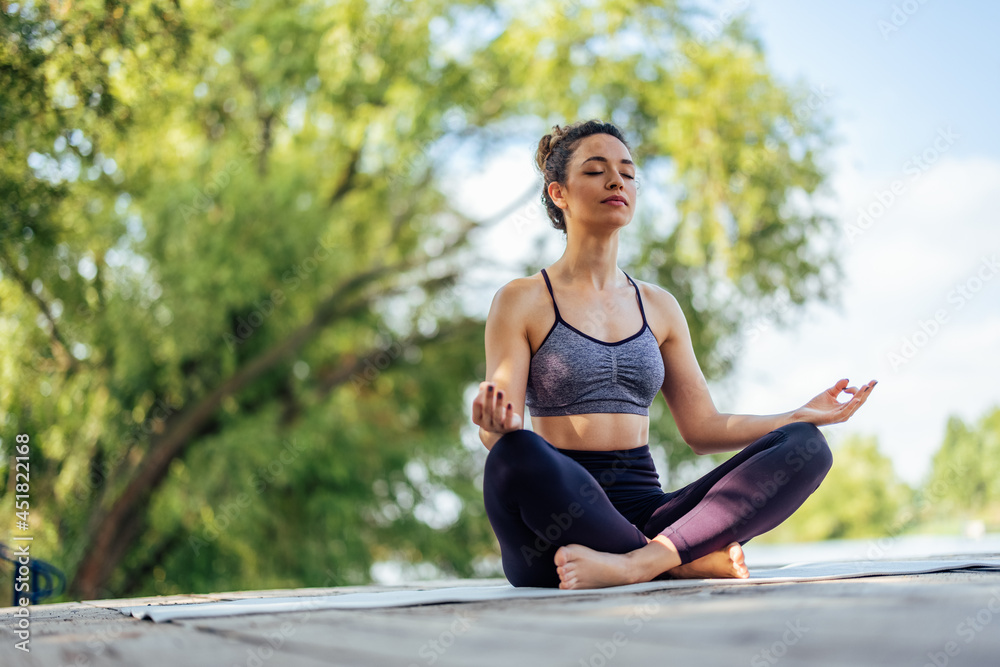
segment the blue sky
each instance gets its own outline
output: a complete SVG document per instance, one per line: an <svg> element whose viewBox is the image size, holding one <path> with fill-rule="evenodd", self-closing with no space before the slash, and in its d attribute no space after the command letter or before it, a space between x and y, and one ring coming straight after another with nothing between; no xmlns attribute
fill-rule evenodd
<svg viewBox="0 0 1000 667"><path fill-rule="evenodd" d="M1000 251L1000 232L996 212L1000 206L1000 132L996 123L1000 101L1000 53L995 36L1000 24L1000 5L986 2L771 2L718 3L719 10L745 5L773 72L787 81L804 80L833 90L829 109L842 142L836 152L835 184L840 222L864 233L845 234L842 307L812 307L807 321L792 331L768 331L747 346L740 373L717 398L720 408L738 412L765 412L842 376L859 383L875 377L880 381L871 398L847 423L823 427L832 443L853 432L875 436L903 478L914 484L926 474L950 413L972 421L1000 402L1000 277L993 262ZM878 213L879 196L891 203L863 230L859 225L859 208Z"/></svg>
<svg viewBox="0 0 1000 667"><path fill-rule="evenodd" d="M982 2L812 2L732 0L708 5L719 17L744 8L763 46L770 69L782 82L824 87L832 94L823 104L839 143L827 158L833 195L822 203L844 231L839 252L846 273L838 303L810 305L792 330L778 330L764 322L746 339L735 375L711 390L721 412L771 414L793 409L846 376L854 386L878 378L872 398L846 423L822 427L834 447L848 434L874 435L904 480L916 485L926 475L950 414L973 422L1000 401L1000 269L994 268L1000 253L1000 128L1000 48L995 47L1000 21L1000 6ZM495 163L480 174L464 172L454 195L473 209L496 212L535 183L531 162L535 145L518 143L498 152ZM498 266L505 255L534 256L541 247L543 267L559 258L564 242L543 220L532 222L537 206L531 202L512 216L516 236L506 220L482 238L482 246L496 249ZM472 290L474 309L485 315L494 290L515 276L492 272ZM859 210L870 211L869 219L859 221ZM628 247L628 230L623 231L622 248ZM474 433L466 439L477 448Z"/></svg>
<svg viewBox="0 0 1000 667"><path fill-rule="evenodd" d="M1000 26L1000 3L932 0L903 2L842 1L835 3L770 0L766 1L718 3L719 10L745 5L775 74L792 81L802 76L807 81L826 84L835 91L836 103L833 110L864 169L873 170L894 170L902 157L919 148L930 128L951 122L970 140L955 146L953 156L1000 155L1000 132L995 124L1000 101L1000 53L995 36ZM896 31L883 31L878 22L890 23L894 8L905 8L914 10Z"/></svg>

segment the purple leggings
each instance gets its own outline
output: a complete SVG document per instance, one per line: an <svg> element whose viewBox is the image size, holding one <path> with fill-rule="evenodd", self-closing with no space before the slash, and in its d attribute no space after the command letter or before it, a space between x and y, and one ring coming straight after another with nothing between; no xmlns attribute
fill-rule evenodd
<svg viewBox="0 0 1000 667"><path fill-rule="evenodd" d="M626 553L647 545L646 537L667 536L677 549L684 564L720 549L735 541L742 544L780 524L794 512L819 485L832 465L832 456L825 437L814 424L796 421L769 432L693 483L667 494L662 488L647 445L620 451L560 450L533 431L523 429L507 433L496 442L487 456L484 474L484 504L490 523L500 544L504 574L513 586L558 587L560 582L553 556L561 545L580 544L602 552Z"/></svg>

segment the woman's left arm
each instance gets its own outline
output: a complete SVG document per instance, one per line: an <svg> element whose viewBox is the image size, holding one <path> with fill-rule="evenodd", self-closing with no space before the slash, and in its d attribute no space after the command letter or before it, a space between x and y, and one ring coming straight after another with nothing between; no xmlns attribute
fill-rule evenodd
<svg viewBox="0 0 1000 667"><path fill-rule="evenodd" d="M660 348L665 370L664 382L661 389L682 437L695 453L700 455L739 450L771 431L789 423L803 421L821 425L846 421L867 399L877 381L871 381L861 388L847 387L848 379L841 379L832 387L819 394L800 408L779 414L759 415L721 413L716 409L703 374L695 356L688 326L682 310L675 297L661 288L652 285L655 295L656 319L668 322L668 333ZM848 402L840 403L836 398L842 391L854 395Z"/></svg>

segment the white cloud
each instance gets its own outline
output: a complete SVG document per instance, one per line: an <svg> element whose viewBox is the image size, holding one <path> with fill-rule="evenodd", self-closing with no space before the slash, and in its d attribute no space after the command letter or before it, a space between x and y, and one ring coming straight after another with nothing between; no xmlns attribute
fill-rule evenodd
<svg viewBox="0 0 1000 667"><path fill-rule="evenodd" d="M914 182L854 244L846 244L843 314L828 307L812 308L815 317L792 332L767 331L746 347L729 411L769 414L793 408L845 376L856 386L873 378L880 380L871 398L847 423L823 427L833 440L847 433L878 434L882 450L892 458L898 472L909 482L916 484L929 469L932 455L939 446L948 414L957 414L970 421L1000 402L1000 388L996 381L1000 367L1000 308L1000 273L990 276L983 259L1000 253L1000 240L995 213L1000 207L1000 161L979 157L961 159L944 156ZM902 175L864 175L843 159L832 181L842 202L840 223L855 224L858 208L874 200L873 193ZM902 354L905 340L910 342L904 364L889 356L890 351ZM954 290L965 285L967 299ZM945 317L935 323L936 313Z"/></svg>
<svg viewBox="0 0 1000 667"><path fill-rule="evenodd" d="M939 446L950 413L971 421L1000 401L999 362L983 351L998 349L1000 330L994 315L1000 302L1000 275L988 282L960 308L947 300L950 292L976 275L983 257L1000 253L1000 242L995 211L1000 210L1000 160L945 153L915 179L905 172L906 155L892 172L872 173L861 170L859 155L846 149L834 152L830 183L835 195L829 207L841 225L857 224L858 207L868 208L895 180L906 183L880 217L851 244L843 237L845 279L842 289L842 309L833 304L811 304L800 325L789 332L768 328L746 344L737 374L727 385L711 387L717 405L721 411L770 415L795 408L845 376L856 386L874 378L880 381L870 400L846 423L823 427L832 443L851 433L877 435L883 452L891 457L900 476L915 484L928 472L932 456ZM525 157L526 146L515 146L478 170L467 169L461 177L461 204L485 217L503 208L536 177ZM534 253L537 239L545 239L545 258L554 262L562 250L561 234L549 228L540 207L527 206L484 234L478 242L503 266ZM920 322L931 320L944 308L949 318L908 362L893 368L888 354L921 332ZM496 271L496 266L481 266L470 282L476 286L473 309L485 317L493 291L515 276Z"/></svg>

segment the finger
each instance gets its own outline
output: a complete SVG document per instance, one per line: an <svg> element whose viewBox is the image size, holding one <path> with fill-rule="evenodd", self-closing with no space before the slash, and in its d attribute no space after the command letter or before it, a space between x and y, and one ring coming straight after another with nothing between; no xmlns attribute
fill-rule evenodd
<svg viewBox="0 0 1000 667"><path fill-rule="evenodd" d="M869 397L877 381L871 381L863 388L858 405L858 407L866 401Z"/></svg>
<svg viewBox="0 0 1000 667"><path fill-rule="evenodd" d="M520 418L518 414L514 411L511 403L507 403L508 423L508 428L520 428Z"/></svg>
<svg viewBox="0 0 1000 667"><path fill-rule="evenodd" d="M495 403L494 388L491 382L487 387L484 402L484 413L483 417L484 421L484 428L491 431L495 426L494 418L495 408Z"/></svg>
<svg viewBox="0 0 1000 667"><path fill-rule="evenodd" d="M504 401L504 394L502 390L498 390L496 393L496 402L494 419L498 425L503 425L504 421L504 410L505 406Z"/></svg>
<svg viewBox="0 0 1000 667"><path fill-rule="evenodd" d="M861 404L869 397L871 391L874 386L874 382L869 382L857 391L854 396L854 400L857 406Z"/></svg>
<svg viewBox="0 0 1000 667"><path fill-rule="evenodd" d="M847 403L850 407L849 411L845 417L845 420L851 417L864 403L867 399L874 384L870 383L861 388L858 394Z"/></svg>

